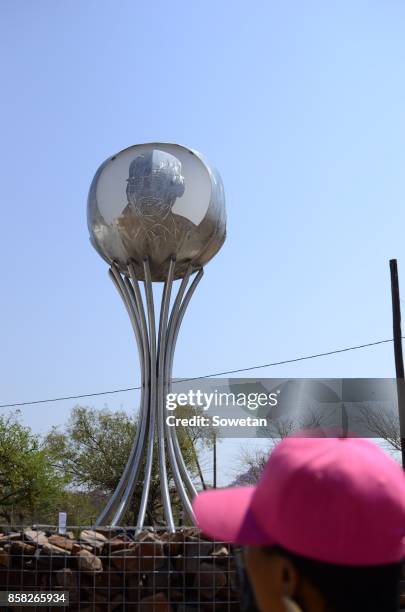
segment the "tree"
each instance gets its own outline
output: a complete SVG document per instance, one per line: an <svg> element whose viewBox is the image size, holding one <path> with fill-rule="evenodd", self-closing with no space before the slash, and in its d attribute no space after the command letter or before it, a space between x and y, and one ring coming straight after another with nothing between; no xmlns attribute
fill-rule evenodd
<svg viewBox="0 0 405 612"><path fill-rule="evenodd" d="M7 416L0 416L0 514L8 523L28 521L32 521L41 516L57 505L63 491L66 480L63 475L58 473L48 462L46 453L41 444L39 436L34 435L28 427L23 426L20 422L20 415L18 411Z"/></svg>
<svg viewBox="0 0 405 612"><path fill-rule="evenodd" d="M383 405L368 403L359 403L357 407L359 415L356 420L361 431L364 431L367 436L371 435L386 441L392 451L401 451L401 436L398 409L396 405Z"/></svg>
<svg viewBox="0 0 405 612"><path fill-rule="evenodd" d="M200 451L207 449L213 449L215 443L222 440L212 425L205 426L193 425L189 425L185 426L178 426L177 431L179 439L184 437L189 442L192 455L192 461L195 465L203 489L205 490L207 487L204 476L200 456ZM175 415L179 418L186 418L191 422L190 417L194 416L199 417L204 416L204 411L197 407L188 405L182 406L177 405Z"/></svg>
<svg viewBox="0 0 405 612"><path fill-rule="evenodd" d="M267 444L265 448L252 450L244 449L240 452L239 459L239 465L236 477L231 486L247 486L256 484L260 477L263 471L271 452L276 444L282 439L291 435L297 434L301 431L314 431L319 430L319 434L322 435L322 427L325 417L318 406L314 405L310 407L308 405L299 416L295 418L291 418L283 415L275 419L271 420L270 425L266 430L267 436ZM266 438L263 438L263 443L266 444Z"/></svg>
<svg viewBox="0 0 405 612"><path fill-rule="evenodd" d="M93 492L100 495L100 510L103 503L116 488L126 464L135 435L138 424L136 419L130 417L124 411L112 412L107 409L99 410L88 407L76 406L72 411L69 421L64 431L54 427L46 438L45 445L50 464L63 476L68 478L71 486L77 491ZM155 452L152 470L152 478L147 513L147 521L151 524L162 521L162 510L159 469ZM198 436L196 432L189 433L186 428L179 428L177 432L182 455L193 478L198 476L198 458L195 448L195 443ZM143 489L143 478L144 464L141 467L130 508L123 522L135 523L140 500ZM167 469L173 506L180 510L180 504L173 483L170 467L167 462Z"/></svg>
<svg viewBox="0 0 405 612"><path fill-rule="evenodd" d="M127 459L135 433L135 424L125 412L111 412L106 409L102 410L77 406L72 411L68 422L63 432L55 426L45 438L45 446L50 461L55 468L69 479L70 485L81 490L89 491L95 489L104 492L109 492L115 488Z"/></svg>
<svg viewBox="0 0 405 612"><path fill-rule="evenodd" d="M240 455L239 462L242 472L238 474L234 481L232 482L232 486L248 486L256 484L262 473L270 452L270 449L266 450L255 450L251 451L244 449Z"/></svg>

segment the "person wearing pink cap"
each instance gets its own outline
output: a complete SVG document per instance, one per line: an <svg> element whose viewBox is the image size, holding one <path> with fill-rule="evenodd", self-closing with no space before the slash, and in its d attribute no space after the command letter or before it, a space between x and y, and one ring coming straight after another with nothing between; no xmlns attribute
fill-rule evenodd
<svg viewBox="0 0 405 612"><path fill-rule="evenodd" d="M263 612L396 612L399 608L399 586L402 563L405 557L405 477L401 467L372 442L364 439L287 437L274 448L257 486L210 490L197 495L193 503L197 524L204 533L215 539L244 546L244 561L258 609Z"/></svg>

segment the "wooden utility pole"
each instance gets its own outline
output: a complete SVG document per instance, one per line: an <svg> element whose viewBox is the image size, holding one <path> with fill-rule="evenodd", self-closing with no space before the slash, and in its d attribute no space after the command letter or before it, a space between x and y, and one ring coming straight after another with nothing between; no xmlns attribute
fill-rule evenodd
<svg viewBox="0 0 405 612"><path fill-rule="evenodd" d="M405 383L404 366L402 346L401 315L399 286L397 260L393 258L390 262L391 284L393 323L393 333L394 349L397 385L398 404L401 444L402 458L402 465L405 470L405 398L404 387Z"/></svg>

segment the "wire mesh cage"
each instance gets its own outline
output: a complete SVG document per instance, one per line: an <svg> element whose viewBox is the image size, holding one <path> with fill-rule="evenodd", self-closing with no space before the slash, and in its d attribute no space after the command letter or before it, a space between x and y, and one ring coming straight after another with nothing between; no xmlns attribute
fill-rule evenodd
<svg viewBox="0 0 405 612"><path fill-rule="evenodd" d="M134 528L96 528L81 526L68 527L62 535L55 526L44 525L19 531L0 530L0 591L19 594L21 605L3 605L0 609L5 611L26 610L24 603L31 601L30 610L60 610L63 604L72 612L136 611L143 612L188 612L199 610L205 612L224 611L240 611L238 572L234 555L228 544L207 539L195 528L180 528L174 533L148 528L137 534ZM52 593L64 595L64 603L55 604L56 599L44 603L44 597Z"/></svg>

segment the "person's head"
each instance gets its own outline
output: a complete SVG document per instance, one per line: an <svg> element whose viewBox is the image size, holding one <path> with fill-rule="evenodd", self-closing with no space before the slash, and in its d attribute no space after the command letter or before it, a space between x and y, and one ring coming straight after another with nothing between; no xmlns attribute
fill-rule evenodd
<svg viewBox="0 0 405 612"><path fill-rule="evenodd" d="M175 156L163 151L156 149L136 156L130 164L126 191L128 202L138 214L156 218L161 220L171 209L176 199L184 194L185 189L184 178L182 174L181 163Z"/></svg>
<svg viewBox="0 0 405 612"><path fill-rule="evenodd" d="M256 487L244 487L207 491L197 496L193 504L197 523L204 533L214 538L244 546L245 565L260 612L282 612L297 610L305 612L347 612L364 610L368 612L396 612L401 564L405 554L405 478L401 468L372 442L353 438L307 438L291 437L283 440L274 450Z"/></svg>

